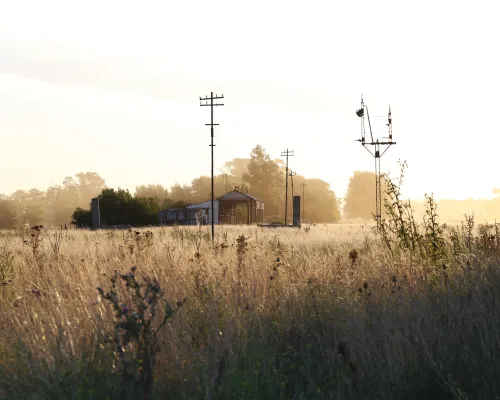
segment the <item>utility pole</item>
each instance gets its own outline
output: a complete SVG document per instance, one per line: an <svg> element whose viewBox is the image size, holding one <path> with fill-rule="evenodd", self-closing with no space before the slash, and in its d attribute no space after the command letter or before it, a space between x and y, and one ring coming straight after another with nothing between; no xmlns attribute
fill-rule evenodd
<svg viewBox="0 0 500 400"><path fill-rule="evenodd" d="M285 190L286 188L285 195L285 225L287 225L287 210L288 190L288 175L289 177L288 170L288 163L289 157L294 155L292 150L286 149L286 151L283 151L281 154L282 157L286 157L286 173L285 175L286 179Z"/></svg>
<svg viewBox="0 0 500 400"><path fill-rule="evenodd" d="M214 103L214 100L223 99L224 97L223 95L219 96L217 94L214 96L212 91L210 97L206 96L204 98L200 97L200 106L210 106L211 110L211 124L204 124L211 127L211 144L209 145L211 148L211 210L212 214L211 223L212 238L212 242L214 242L214 232L215 234L214 223L215 216L214 211L214 146L215 146L213 142L214 138L214 126L220 124L214 124L213 120L213 116L214 112L213 110L214 106L223 106L223 103Z"/></svg>
<svg viewBox="0 0 500 400"><path fill-rule="evenodd" d="M299 185L301 186L303 190L302 197L303 210L302 215L303 220L305 221L305 186L307 186L308 185L304 182L303 182Z"/></svg>
<svg viewBox="0 0 500 400"><path fill-rule="evenodd" d="M296 172L293 172L290 168L290 172L289 175L291 179L291 183L292 195L292 199L294 195L293 175L294 177L296 174Z"/></svg>
<svg viewBox="0 0 500 400"><path fill-rule="evenodd" d="M374 140L368 108L361 97L361 108L356 111L356 115L361 118L361 138L357 140L362 144L375 159L375 174L376 180L375 184L376 188L376 211L375 216L377 224L377 231L380 227L382 210L381 177L380 162L383 155L391 146L397 143L393 141L392 124L392 115L390 107L387 115L388 121L386 125L388 128L388 137ZM366 139L365 118L365 109L366 111L366 116L368 123L370 137ZM373 153L367 146L373 146L374 150Z"/></svg>
<svg viewBox="0 0 500 400"><path fill-rule="evenodd" d="M290 173L289 175L291 180L292 198L292 203L295 204L294 201L294 191L293 176L297 175L296 174L296 172L293 172L290 168ZM295 224L295 205L293 205L292 216L292 224ZM299 212L301 211L299 210L298 210Z"/></svg>

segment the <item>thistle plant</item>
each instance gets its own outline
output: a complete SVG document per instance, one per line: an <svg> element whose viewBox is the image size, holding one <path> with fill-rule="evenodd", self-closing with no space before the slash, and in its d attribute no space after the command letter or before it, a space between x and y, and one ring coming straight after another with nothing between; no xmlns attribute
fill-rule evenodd
<svg viewBox="0 0 500 400"><path fill-rule="evenodd" d="M39 225L31 227L29 237L26 239L23 231L23 237L22 237L24 245L25 245L31 248L34 260L38 265L41 260L42 256L40 250L43 240L42 232L44 228L43 225Z"/></svg>
<svg viewBox="0 0 500 400"><path fill-rule="evenodd" d="M158 333L169 321L186 300L178 301L175 310L164 297L165 293L156 279L144 277L141 283L136 277L136 267L132 267L129 273L119 274L117 270L111 278L111 288L109 292L105 292L101 287L97 288L100 296L111 304L115 314L114 319L114 338L115 354L118 360L119 369L123 378L124 399L130 393L129 389L131 384L133 391L139 389L144 399L150 399L153 383L153 372L159 350L159 344ZM119 293L118 283L119 279L123 282L121 293Z"/></svg>
<svg viewBox="0 0 500 400"><path fill-rule="evenodd" d="M245 235L241 234L236 240L237 244L236 248L238 260L238 269L241 269L243 262L243 257L246 252L247 252L248 244L248 239Z"/></svg>
<svg viewBox="0 0 500 400"><path fill-rule="evenodd" d="M149 231L143 232L138 231L134 231L130 229L127 234L125 241L127 246L129 249L130 254L134 254L134 249L140 254L144 252L148 249L152 247L153 243L153 232Z"/></svg>

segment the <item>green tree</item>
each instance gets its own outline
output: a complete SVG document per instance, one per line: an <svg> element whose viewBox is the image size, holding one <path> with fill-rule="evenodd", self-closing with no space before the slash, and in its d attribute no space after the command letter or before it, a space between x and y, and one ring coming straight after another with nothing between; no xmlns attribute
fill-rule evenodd
<svg viewBox="0 0 500 400"><path fill-rule="evenodd" d="M99 197L99 203L101 222L110 225L130 224L134 226L149 225L157 224L157 215L159 207L155 198L133 197L128 190L119 189L117 190L107 188L103 190Z"/></svg>
<svg viewBox="0 0 500 400"><path fill-rule="evenodd" d="M86 210L79 207L77 207L73 213L71 219L71 223L79 227L92 226L92 214L90 210Z"/></svg>

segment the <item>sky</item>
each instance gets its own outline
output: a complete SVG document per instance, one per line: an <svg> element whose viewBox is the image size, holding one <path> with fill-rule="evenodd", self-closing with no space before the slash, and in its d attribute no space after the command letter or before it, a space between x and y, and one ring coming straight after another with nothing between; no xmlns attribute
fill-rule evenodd
<svg viewBox="0 0 500 400"><path fill-rule="evenodd" d="M79 172L93 171L99 173L109 186L134 189L139 184L187 184L196 177L210 174L210 108L200 106L199 98L212 92L224 95L224 106L215 108L215 171L235 157L248 157L255 144L261 144L273 158L279 158L282 150L294 150L289 167L304 177L325 179L340 198L345 194L349 178L355 170L374 170L374 159L355 140L360 138L360 120L356 115L362 94L372 116L386 116L390 104L393 121L393 138L396 143L381 159L382 171L397 176L399 159L409 163L402 193L416 199L433 192L437 199L491 198L494 187L500 187L500 177L495 173L500 137L495 117L500 104L500 58L497 51L500 26L495 19L500 10L499 1L353 1L198 1L140 1L89 0L82 2L47 0L43 2L18 0L4 3L0 15L0 159L0 193L9 194L18 189L45 188ZM374 129L385 137L385 118L373 118Z"/></svg>

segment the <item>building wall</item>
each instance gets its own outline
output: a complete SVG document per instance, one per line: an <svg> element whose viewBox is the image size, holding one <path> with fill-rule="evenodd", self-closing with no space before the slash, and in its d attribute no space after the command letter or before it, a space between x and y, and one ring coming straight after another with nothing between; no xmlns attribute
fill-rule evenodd
<svg viewBox="0 0 500 400"><path fill-rule="evenodd" d="M216 199L216 201L214 201L214 224L219 224L219 203ZM211 224L212 222L212 212L211 205L210 208L208 210L208 224Z"/></svg>
<svg viewBox="0 0 500 400"><path fill-rule="evenodd" d="M196 216L198 212L202 215L206 215L206 223L211 225L211 201L201 203L192 205L182 209L169 209L163 210L158 213L158 217L160 225L171 225L175 223L182 225L197 225L197 220ZM214 215L215 213L214 223L219 225L219 203L216 199L214 202Z"/></svg>

